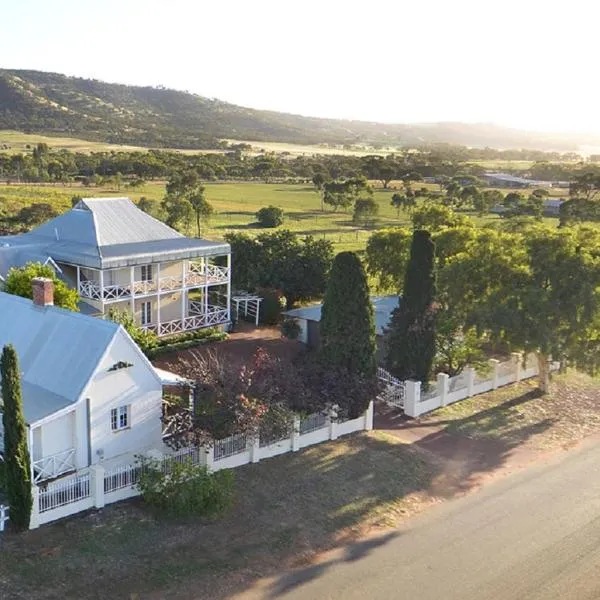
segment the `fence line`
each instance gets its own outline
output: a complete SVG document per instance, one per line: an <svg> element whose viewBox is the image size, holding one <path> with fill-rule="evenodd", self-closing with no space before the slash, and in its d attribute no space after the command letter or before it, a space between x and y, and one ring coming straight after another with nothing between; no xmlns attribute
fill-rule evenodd
<svg viewBox="0 0 600 600"><path fill-rule="evenodd" d="M404 399L403 408L406 415L416 417L441 407L506 385L537 376L538 372L537 357L533 354L529 354L524 362L520 353L513 353L508 361L501 362L494 360L490 361L491 373L484 376L476 372L474 368L468 367L459 376L451 377L443 373L438 374L436 382L432 383L427 391L421 390L421 382L408 381L399 383L401 388ZM558 370L559 364L555 362L550 365L551 370ZM386 395L380 395L380 399L387 401ZM398 406L393 402L387 402L391 405ZM388 390L387 397L391 394Z"/></svg>
<svg viewBox="0 0 600 600"><path fill-rule="evenodd" d="M364 414L356 419L338 423L319 413L309 416L302 420L296 416L291 433L282 439L266 445L261 445L260 440L245 434L239 434L215 442L212 448L197 447L183 448L166 456L156 451L155 456L164 473L170 473L173 464L190 460L193 464L202 465L213 471L228 468L233 468L305 447L357 431L373 429L373 402ZM107 504L140 495L136 486L144 469L139 463L119 465L106 469L100 464L94 465L85 472L41 486L33 485L34 502L30 529L41 525L94 507L101 508ZM304 430L300 432L304 420Z"/></svg>
<svg viewBox="0 0 600 600"><path fill-rule="evenodd" d="M39 512L41 513L61 507L90 497L90 473L86 473L71 479L50 483L44 486L39 489Z"/></svg>

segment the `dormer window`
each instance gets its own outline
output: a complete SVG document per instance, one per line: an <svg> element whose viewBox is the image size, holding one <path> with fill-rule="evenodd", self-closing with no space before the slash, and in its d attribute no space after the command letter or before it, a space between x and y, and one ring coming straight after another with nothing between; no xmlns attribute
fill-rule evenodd
<svg viewBox="0 0 600 600"><path fill-rule="evenodd" d="M141 279L142 281L149 282L153 280L153 272L152 265L143 265L141 268Z"/></svg>

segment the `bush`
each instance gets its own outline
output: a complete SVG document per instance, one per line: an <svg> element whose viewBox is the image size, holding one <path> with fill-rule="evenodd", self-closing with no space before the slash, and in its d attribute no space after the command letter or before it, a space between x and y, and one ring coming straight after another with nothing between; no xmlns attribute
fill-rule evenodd
<svg viewBox="0 0 600 600"><path fill-rule="evenodd" d="M270 205L270 206L261 208L256 214L257 221L261 227L270 228L274 228L280 226L283 222L284 210L278 207Z"/></svg>
<svg viewBox="0 0 600 600"><path fill-rule="evenodd" d="M126 311L120 311L116 309L110 309L108 315L108 319L123 326L123 327L146 356L150 357L153 351L157 348L159 341L157 335L151 331L142 329L135 321L133 315Z"/></svg>
<svg viewBox="0 0 600 600"><path fill-rule="evenodd" d="M280 290L272 289L258 289L258 295L264 299L260 304L259 320L263 324L276 325L280 322L281 312L285 304L284 296Z"/></svg>
<svg viewBox="0 0 600 600"><path fill-rule="evenodd" d="M140 458L142 473L137 486L144 500L150 507L158 512L171 517L181 518L198 516L213 517L222 514L231 507L233 500L233 471L227 469L211 473L205 467L192 465L191 460L183 463L172 461L166 474L160 462Z"/></svg>
<svg viewBox="0 0 600 600"><path fill-rule="evenodd" d="M162 344L155 348L145 352L146 356L151 359L161 355L169 353L174 351L187 349L202 345L207 343L224 340L228 337L226 333L217 331L203 337L189 339L178 342L171 342Z"/></svg>
<svg viewBox="0 0 600 600"><path fill-rule="evenodd" d="M299 337L301 330L300 326L296 320L292 318L285 318L281 325L281 332L282 336L288 339L295 340Z"/></svg>

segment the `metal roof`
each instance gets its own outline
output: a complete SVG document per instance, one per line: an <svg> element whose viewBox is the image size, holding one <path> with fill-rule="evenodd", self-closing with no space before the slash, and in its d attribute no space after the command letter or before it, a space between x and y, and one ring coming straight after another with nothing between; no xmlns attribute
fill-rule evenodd
<svg viewBox="0 0 600 600"><path fill-rule="evenodd" d="M393 311L399 304L399 298L396 294L389 296L375 296L370 298L373 305L376 331L376 335L383 335L384 331L389 325ZM309 306L283 312L283 314L290 317L311 321L320 322L322 304L316 304Z"/></svg>
<svg viewBox="0 0 600 600"><path fill-rule="evenodd" d="M31 300L0 292L0 348L7 344L12 344L18 353L22 375L24 412L26 421L32 423L77 401L93 374L101 358L119 329L119 324L95 318L52 306L42 307L34 305Z"/></svg>
<svg viewBox="0 0 600 600"><path fill-rule="evenodd" d="M536 180L520 177L505 173L485 173L482 177L493 179L510 183L517 183L525 185L550 185L552 182L540 180Z"/></svg>
<svg viewBox="0 0 600 600"><path fill-rule="evenodd" d="M0 245L0 269L3 263L13 266L9 248L26 245L37 255L51 256L56 260L91 268L102 269L130 266L163 260L180 260L195 257L228 254L231 246L224 242L214 242L186 237L141 210L129 198L91 198L82 200L72 209L23 235L6 237Z"/></svg>

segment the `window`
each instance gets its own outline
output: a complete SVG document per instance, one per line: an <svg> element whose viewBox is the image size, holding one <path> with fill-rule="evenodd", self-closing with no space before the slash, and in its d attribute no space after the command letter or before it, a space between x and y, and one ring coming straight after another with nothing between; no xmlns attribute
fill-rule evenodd
<svg viewBox="0 0 600 600"><path fill-rule="evenodd" d="M152 265L145 265L141 267L141 280L144 281L149 282L153 280L153 272Z"/></svg>
<svg viewBox="0 0 600 600"><path fill-rule="evenodd" d="M147 325L151 324L152 320L152 304L149 300L148 302L141 302L141 325Z"/></svg>
<svg viewBox="0 0 600 600"><path fill-rule="evenodd" d="M128 405L126 406L122 406L111 410L111 427L112 431L117 431L125 429L130 426L130 406Z"/></svg>

